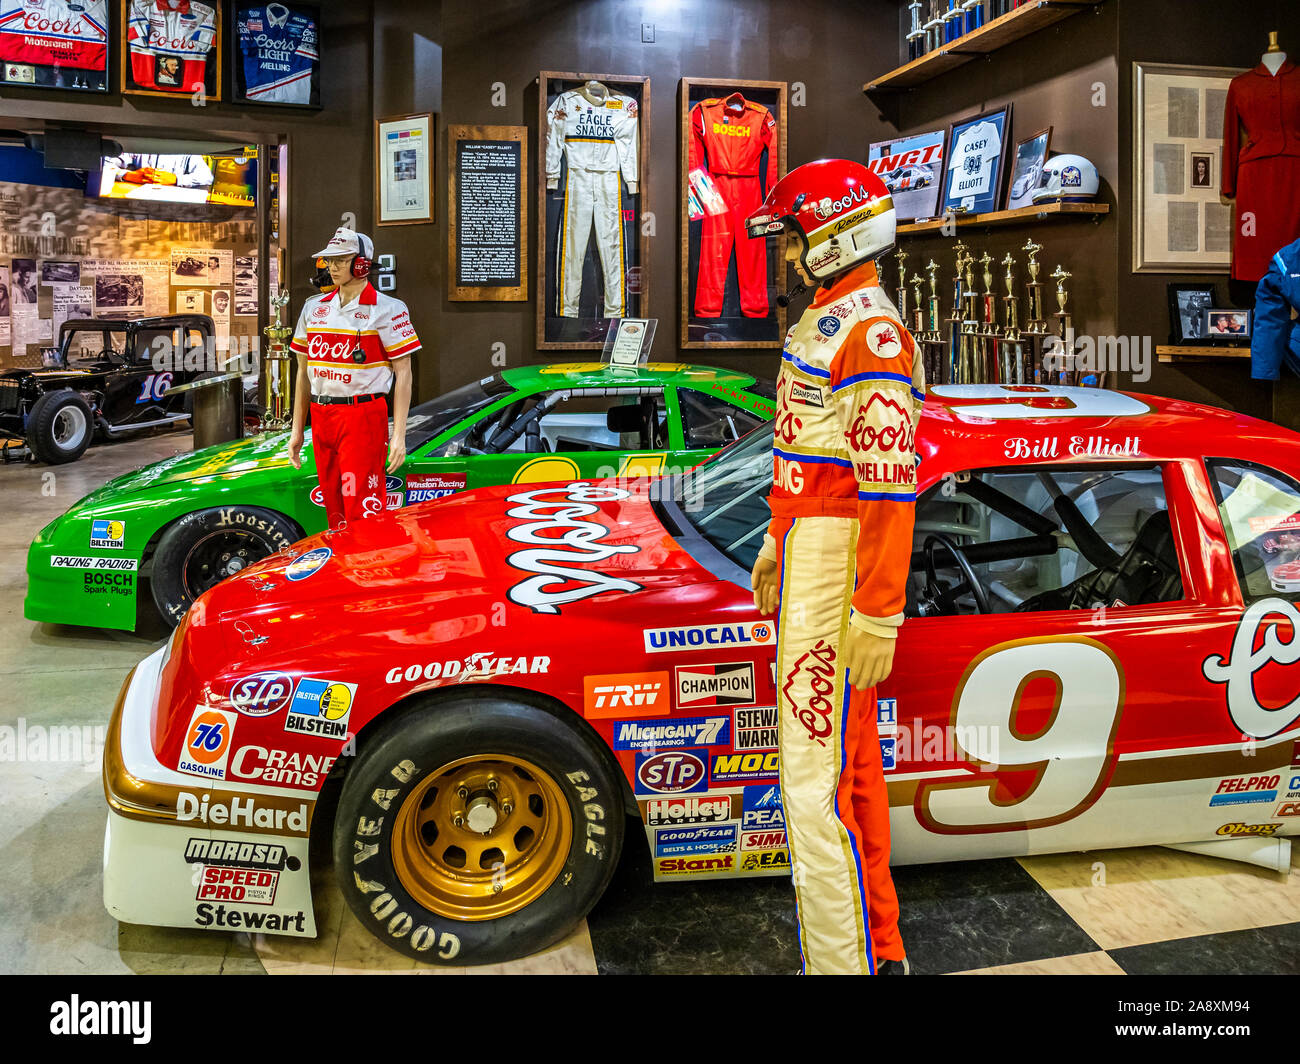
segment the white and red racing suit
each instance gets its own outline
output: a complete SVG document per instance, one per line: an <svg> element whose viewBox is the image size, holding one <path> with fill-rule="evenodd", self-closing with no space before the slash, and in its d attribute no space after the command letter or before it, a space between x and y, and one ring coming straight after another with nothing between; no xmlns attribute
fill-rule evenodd
<svg viewBox="0 0 1300 1064"><path fill-rule="evenodd" d="M805 970L811 974L874 974L879 961L904 959L898 927L898 903L889 870L889 808L876 723L876 689L858 692L847 683L841 647L850 625L892 639L902 622L911 552L916 482L915 437L925 386L921 355L879 283L874 264L864 263L821 290L786 339L779 378L770 527L761 553L780 565L777 683L781 783Z"/></svg>

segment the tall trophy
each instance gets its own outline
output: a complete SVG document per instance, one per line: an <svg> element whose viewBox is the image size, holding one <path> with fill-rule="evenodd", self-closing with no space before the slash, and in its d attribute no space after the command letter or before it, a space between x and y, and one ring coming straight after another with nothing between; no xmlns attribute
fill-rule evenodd
<svg viewBox="0 0 1300 1064"><path fill-rule="evenodd" d="M900 319L905 325L908 320L907 285L907 277L905 263L908 256L907 251L899 250L895 256L899 266L898 283L896 291L896 301Z"/></svg>
<svg viewBox="0 0 1300 1064"><path fill-rule="evenodd" d="M1023 384L1033 376L1026 378L1025 367L1024 345L1018 319L1018 298L1015 294L1015 260L1009 251L1001 264L1007 268L1003 279L1007 294L1002 297L1005 307L1003 339L999 346L1001 357L1000 371L1002 384Z"/></svg>
<svg viewBox="0 0 1300 1064"><path fill-rule="evenodd" d="M984 291L981 296L980 353L980 363L979 367L981 383L996 383L1002 380L998 359L999 340L1000 336L997 314L997 299L993 291L994 278L990 267L993 257L986 251L979 260L983 267L982 276Z"/></svg>
<svg viewBox="0 0 1300 1064"><path fill-rule="evenodd" d="M908 55L909 61L919 58L923 53L923 41L925 34L920 21L921 0L913 0L907 5L910 15L910 29L906 36L908 44Z"/></svg>
<svg viewBox="0 0 1300 1064"><path fill-rule="evenodd" d="M293 384L292 361L287 344L295 329L281 322L281 313L291 297L286 289L270 299L272 323L263 330L268 342L262 361L261 394L263 412L260 427L261 431L276 431L288 427L288 416Z"/></svg>
<svg viewBox="0 0 1300 1064"><path fill-rule="evenodd" d="M1035 255L1044 248L1031 239L1021 248L1028 253L1027 270L1030 279L1026 284L1028 293L1027 318L1024 331L1032 335L1042 335L1048 332L1049 327L1044 315L1043 296L1042 289L1044 285L1038 279L1040 265Z"/></svg>
<svg viewBox="0 0 1300 1064"><path fill-rule="evenodd" d="M1074 361L1073 357L1074 335L1071 316L1067 310L1068 294L1063 283L1073 275L1058 264L1050 277L1057 282L1056 297L1059 309L1054 315L1057 320L1058 356L1060 360L1058 375L1058 383L1065 384L1077 383L1074 378Z"/></svg>
<svg viewBox="0 0 1300 1064"><path fill-rule="evenodd" d="M963 367L964 343L963 339L965 318L964 312L966 304L963 275L968 247L962 241L957 241L954 246L956 256L953 283L953 296L951 313L947 319L948 352L946 374L946 383L967 383L962 373Z"/></svg>

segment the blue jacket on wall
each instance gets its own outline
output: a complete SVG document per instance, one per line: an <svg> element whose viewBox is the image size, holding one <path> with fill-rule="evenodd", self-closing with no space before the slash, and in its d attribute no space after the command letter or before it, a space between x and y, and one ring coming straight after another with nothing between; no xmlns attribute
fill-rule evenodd
<svg viewBox="0 0 1300 1064"><path fill-rule="evenodd" d="M1293 307L1300 311L1300 239L1283 248L1274 255L1268 271L1258 284L1251 347L1252 379L1278 380L1283 362L1294 373L1300 376L1300 321L1294 320Z"/></svg>

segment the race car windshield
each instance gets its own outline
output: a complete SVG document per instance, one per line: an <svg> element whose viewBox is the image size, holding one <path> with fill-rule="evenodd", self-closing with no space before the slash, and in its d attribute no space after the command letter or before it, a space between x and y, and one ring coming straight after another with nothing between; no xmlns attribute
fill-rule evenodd
<svg viewBox="0 0 1300 1064"><path fill-rule="evenodd" d="M406 452L411 453L455 425L478 412L512 390L511 386L498 374L463 386L441 396L412 408L408 415L406 437Z"/></svg>
<svg viewBox="0 0 1300 1064"><path fill-rule="evenodd" d="M689 527L731 561L747 571L752 568L771 517L766 499L771 490L773 426L769 423L755 429L682 477L674 479L665 506L674 525Z"/></svg>

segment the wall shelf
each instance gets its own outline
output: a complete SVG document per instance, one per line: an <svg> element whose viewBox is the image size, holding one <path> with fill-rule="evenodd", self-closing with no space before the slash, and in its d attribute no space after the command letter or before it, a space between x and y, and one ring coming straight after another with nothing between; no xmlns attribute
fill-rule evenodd
<svg viewBox="0 0 1300 1064"><path fill-rule="evenodd" d="M878 91L901 91L915 86L968 62L977 56L987 54L1096 4L1100 0L1039 0L1020 6L977 29L863 85L863 93Z"/></svg>
<svg viewBox="0 0 1300 1064"><path fill-rule="evenodd" d="M1058 201L1053 203L979 214L957 214L952 216L958 227L983 226L1001 226L1042 221L1054 218L1064 218L1085 216L1098 217L1109 213L1110 205L1103 203L1069 202ZM912 223L899 224L896 229L897 234L918 234L940 230L945 225L945 219L941 217Z"/></svg>
<svg viewBox="0 0 1300 1064"><path fill-rule="evenodd" d="M1249 359L1251 354L1251 347L1196 345L1156 345L1157 360L1162 363L1170 363L1182 361L1192 362Z"/></svg>

